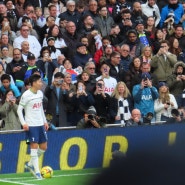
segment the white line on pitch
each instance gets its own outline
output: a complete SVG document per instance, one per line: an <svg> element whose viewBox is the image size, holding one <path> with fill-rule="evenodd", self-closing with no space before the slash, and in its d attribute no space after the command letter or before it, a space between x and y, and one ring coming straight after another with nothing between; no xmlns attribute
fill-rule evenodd
<svg viewBox="0 0 185 185"><path fill-rule="evenodd" d="M0 182L5 182L14 184L25 185L36 185L34 184L29 184L22 182L16 182L8 180L2 179L0 179Z"/></svg>

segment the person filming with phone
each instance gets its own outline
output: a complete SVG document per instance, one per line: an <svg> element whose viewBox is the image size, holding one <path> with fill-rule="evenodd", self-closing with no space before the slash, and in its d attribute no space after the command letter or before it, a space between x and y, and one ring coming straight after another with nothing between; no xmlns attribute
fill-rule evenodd
<svg viewBox="0 0 185 185"><path fill-rule="evenodd" d="M7 90L3 98L2 106L0 108L0 115L2 120L0 120L0 124L3 119L3 124L0 125L0 130L20 130L21 128L21 124L18 117L17 112L18 105L16 104L17 100L13 91L14 90Z"/></svg>
<svg viewBox="0 0 185 185"><path fill-rule="evenodd" d="M169 75L170 76L172 74L174 67L174 66L177 62L177 56L169 52L169 42L166 40L162 40L160 44L160 48L157 54L153 56L150 65L151 63L151 69L153 72L157 77L160 83L161 82L166 82Z"/></svg>
<svg viewBox="0 0 185 185"><path fill-rule="evenodd" d="M109 120L108 117L109 108L110 100L110 95L106 93L105 93L104 89L105 85L103 80L101 79L96 82L96 89L93 96L94 96L95 103L94 106L96 110L98 116L100 116L104 118L108 121Z"/></svg>

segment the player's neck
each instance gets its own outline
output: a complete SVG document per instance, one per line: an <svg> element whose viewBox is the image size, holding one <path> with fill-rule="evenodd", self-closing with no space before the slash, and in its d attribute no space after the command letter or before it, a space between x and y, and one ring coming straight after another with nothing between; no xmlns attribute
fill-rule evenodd
<svg viewBox="0 0 185 185"><path fill-rule="evenodd" d="M36 94L37 93L37 89L33 87L31 87L30 90L31 92Z"/></svg>

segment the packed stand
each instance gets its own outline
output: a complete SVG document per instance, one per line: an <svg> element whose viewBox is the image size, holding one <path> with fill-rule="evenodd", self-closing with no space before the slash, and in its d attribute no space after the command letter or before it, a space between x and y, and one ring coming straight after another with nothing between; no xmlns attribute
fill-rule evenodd
<svg viewBox="0 0 185 185"><path fill-rule="evenodd" d="M129 126L184 122L185 114L185 3L178 0L149 0L145 1L119 0L75 0L0 0L0 98L1 102L0 111L1 119L0 124L1 130L16 130L22 128L17 113L17 108L21 95L30 88L29 77L34 74L39 74L42 80L43 104L44 110L47 120L50 124L50 129L73 126L79 129L107 127L109 125Z"/></svg>

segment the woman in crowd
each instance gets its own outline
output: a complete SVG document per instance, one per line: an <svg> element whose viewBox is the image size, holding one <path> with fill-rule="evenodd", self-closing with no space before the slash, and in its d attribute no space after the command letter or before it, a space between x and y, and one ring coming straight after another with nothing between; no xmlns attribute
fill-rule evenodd
<svg viewBox="0 0 185 185"><path fill-rule="evenodd" d="M52 77L54 72L57 67L57 60L51 58L51 50L47 47L45 46L44 48L43 46L40 52L40 57L36 64L39 69L41 69L41 70L44 74L44 79L48 85L50 85L52 80Z"/></svg>
<svg viewBox="0 0 185 185"><path fill-rule="evenodd" d="M159 52L160 46L160 42L166 39L167 34L166 30L162 29L157 29L155 32L155 40L153 44L153 53L154 55L157 54L158 50Z"/></svg>
<svg viewBox="0 0 185 185"><path fill-rule="evenodd" d="M168 86L164 82L160 82L159 85L159 98L155 100L154 105L154 110L156 114L156 121L168 121L168 119L172 117L171 112L172 109L177 109L178 107L176 100L174 96L174 95L171 94L170 95Z"/></svg>
<svg viewBox="0 0 185 185"><path fill-rule="evenodd" d="M54 24L54 25L50 27L48 31L48 35L47 38L52 37L56 38L55 39L55 48L60 49L66 47L66 44L62 36L62 34L60 30L58 25ZM47 46L47 42L46 37L43 41L43 46Z"/></svg>
<svg viewBox="0 0 185 185"><path fill-rule="evenodd" d="M141 61L141 62L145 62L150 63L151 62L152 54L152 48L149 46L145 46L142 51L142 53L140 57Z"/></svg>
<svg viewBox="0 0 185 185"><path fill-rule="evenodd" d="M111 121L114 123L118 124L122 124L125 126L127 121L131 118L131 114L130 111L132 110L133 106L133 104L130 93L125 83L121 81L122 82L118 82L114 91L111 96L110 105L110 113Z"/></svg>
<svg viewBox="0 0 185 185"><path fill-rule="evenodd" d="M171 53L176 55L177 56L177 60L179 61L183 61L185 64L185 55L179 45L179 43L178 39L177 39L174 37L170 37L169 40L170 45L169 49L169 53L170 51Z"/></svg>
<svg viewBox="0 0 185 185"><path fill-rule="evenodd" d="M80 119L82 119L85 113L88 109L90 106L94 105L95 102L93 96L90 92L86 91L86 87L84 82L82 81L78 81L77 83L77 87L75 97L75 101L74 105L76 106L77 114L77 121L76 119L77 123Z"/></svg>
<svg viewBox="0 0 185 185"><path fill-rule="evenodd" d="M14 92L11 90L7 90L4 96L4 98L2 106L0 108L0 113L1 117L4 121L4 127L0 129L3 130L20 130L21 128L21 124L18 117L17 112L18 105L16 103L16 97L14 96Z"/></svg>
<svg viewBox="0 0 185 185"><path fill-rule="evenodd" d="M8 17L7 16L3 16L0 22L1 27L0 32L0 37L3 33L4 34L8 35L10 43L12 44L14 40L16 37L16 35L14 31L12 31L12 29L10 25L10 21Z"/></svg>
<svg viewBox="0 0 185 185"><path fill-rule="evenodd" d="M129 70L126 74L125 81L127 86L131 93L133 85L132 82L133 78L140 73L141 73L141 68L140 70L141 66L141 61L139 57L134 57L131 63L130 62Z"/></svg>
<svg viewBox="0 0 185 185"><path fill-rule="evenodd" d="M90 79L90 74L86 71L84 70L78 77L78 82L80 80L81 81L85 84L86 88L86 91L92 93L95 91L95 85L94 81Z"/></svg>
<svg viewBox="0 0 185 185"><path fill-rule="evenodd" d="M147 16L146 26L145 27L145 31L149 33L150 37L148 37L152 40L150 41L153 41L155 37L155 30L156 32L155 24L155 20L153 16L149 16L148 18Z"/></svg>

